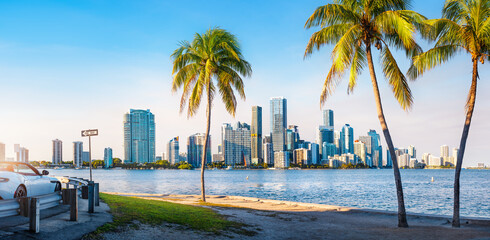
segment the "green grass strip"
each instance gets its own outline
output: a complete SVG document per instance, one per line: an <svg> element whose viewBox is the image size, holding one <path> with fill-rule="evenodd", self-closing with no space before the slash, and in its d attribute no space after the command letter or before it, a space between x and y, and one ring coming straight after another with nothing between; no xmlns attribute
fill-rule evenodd
<svg viewBox="0 0 490 240"><path fill-rule="evenodd" d="M150 200L133 197L122 196L100 193L100 197L105 203L109 205L113 219L113 223L108 223L100 227L87 238L93 238L102 233L106 232L117 231L119 227L128 226L132 225L134 221L138 221L144 224L155 225L160 225L164 223L170 223L182 225L194 229L218 234L224 230L229 230L240 234L251 235L255 233L244 229L244 224L226 220L225 217L215 212L211 209L157 200Z"/></svg>

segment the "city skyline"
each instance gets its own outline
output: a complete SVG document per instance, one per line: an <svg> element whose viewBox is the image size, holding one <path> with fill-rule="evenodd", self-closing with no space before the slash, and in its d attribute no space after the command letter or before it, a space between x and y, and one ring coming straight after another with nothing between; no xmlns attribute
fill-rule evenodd
<svg viewBox="0 0 490 240"><path fill-rule="evenodd" d="M180 7L176 2L164 7L150 4L144 8L135 3L127 2L112 13L132 23L124 27L106 20L105 3L79 3L86 7L75 9L69 4L46 3L16 8L14 2L5 1L0 4L3 22L16 22L15 27L4 25L5 34L0 40L0 62L2 62L4 94L0 95L0 101L8 103L0 114L0 141L6 144L6 157L15 157L12 145L18 143L28 148L30 160L51 160L52 140L57 138L67 143L82 141L88 146L88 140L80 138L80 129L99 128L101 135L93 139L93 158L102 159L104 147L113 147L115 157L124 158L121 125L121 114L130 108L151 110L157 116L156 131L156 153L164 152L166 140L176 136L185 137L197 132L204 132L204 109L200 109L196 118L190 119L178 113L179 96L170 94L171 70L169 56L180 39L188 39L194 32L187 32L190 22L175 27L154 25L162 22L154 11L168 13L164 18L175 17L173 10ZM317 126L322 122L319 95L328 67L330 46L306 60L302 59L304 48L311 31L304 30L302 25L311 12L324 1L313 1L308 3L294 2L281 4L281 11L270 11L278 3L225 3L224 8L239 5L243 14L205 17L206 21L192 25L198 33L216 24L236 32L242 41L244 54L252 64L254 71L252 78L245 80L246 101L239 101L235 119L228 115L219 101L215 102L211 134L217 144L221 123L241 121L250 123L250 110L253 105L263 106L264 133L268 133L268 101L271 96L283 96L288 99L288 124L301 126L301 134L304 139L314 140ZM467 56L460 55L443 68L437 68L410 84L414 98L414 105L411 113L402 112L383 79L379 79L382 97L395 146L415 145L420 153L429 152L437 154L441 144L459 148L466 95L469 87L467 74L471 71ZM358 132L366 132L372 129L381 134L373 102L365 100L373 97L368 74L364 72L354 95L345 94L346 83L340 84L337 92L328 99L326 107L335 111L338 127L348 122ZM479 95L463 166L475 166L479 162L489 163L485 141L490 132L490 113L484 111L490 102L490 96ZM439 17L442 2L415 1L413 5L429 18ZM266 17L258 14L249 21L244 21L251 10L274 15ZM480 81L478 93L490 91L489 81ZM59 27L67 34L60 36L60 29L49 28L51 20L63 24ZM132 20L136 13L127 10L134 8L138 16L151 16L136 23ZM408 61L398 52L396 56L405 71ZM278 43L269 49L262 48L260 43L270 41ZM281 24L263 24L269 18L281 19ZM85 21L102 26L98 31L80 22ZM54 14L59 8L71 12L73 16ZM73 152L64 150L62 159L71 160ZM205 5L196 4L189 12L206 9ZM489 68L481 67L480 76L487 76L490 72ZM116 41L101 29L115 29L110 33L121 41ZM31 17L21 19L22 11L29 11ZM422 47L427 50L428 44L421 40ZM101 35L93 40L86 37L95 35ZM128 37L125 32L139 32ZM260 35L256 31L273 33ZM80 90L85 88L90 89L89 93ZM444 91L439 91L441 85L445 86ZM268 37L281 36L279 40ZM36 11L39 7L46 11ZM382 145L386 146L382 135ZM32 24L34 20L41 23ZM283 37L289 41L281 41Z"/></svg>

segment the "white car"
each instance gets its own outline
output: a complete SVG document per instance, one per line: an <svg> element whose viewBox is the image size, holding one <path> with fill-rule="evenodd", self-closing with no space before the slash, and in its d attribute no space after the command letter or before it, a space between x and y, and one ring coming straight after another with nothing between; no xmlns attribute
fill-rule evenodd
<svg viewBox="0 0 490 240"><path fill-rule="evenodd" d="M40 172L30 164L18 162L0 162L0 200L12 199L22 197L28 197L52 193L61 190L61 184L58 179L47 176L50 173L44 169L41 174Z"/></svg>

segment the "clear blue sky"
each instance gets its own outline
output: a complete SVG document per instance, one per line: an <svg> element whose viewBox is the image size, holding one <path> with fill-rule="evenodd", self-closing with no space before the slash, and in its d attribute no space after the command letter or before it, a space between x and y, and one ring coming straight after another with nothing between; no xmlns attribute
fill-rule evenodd
<svg viewBox="0 0 490 240"><path fill-rule="evenodd" d="M71 1L40 1L6 0L0 2L0 133L0 142L7 143L7 156L13 156L13 144L18 143L30 149L31 160L51 160L51 140L57 138L64 141L64 161L72 161L72 142L82 140L79 130L87 128L100 128L100 136L94 139L94 158L103 158L103 147L113 147L115 157L123 157L122 116L131 108L150 109L157 117L157 155L161 155L166 141L175 136L185 139L191 134L204 131L204 108L194 120L178 113L179 95L170 92L171 74L170 55L180 40L191 40L195 32L203 32L210 27L219 26L237 35L242 45L245 57L252 65L254 73L245 83L247 100L239 102L236 118L229 116L217 100L214 104L212 128L213 153L218 143L221 123L243 121L250 123L252 105L262 105L264 113L264 133L269 132L269 97L283 96L288 99L288 124L299 125L301 137L314 142L316 126L321 122L319 96L323 82L330 65L331 46L325 47L308 59L302 59L305 46L313 31L303 29L305 21L315 8L330 1L105 1L101 0ZM408 114L399 108L381 74L381 69L377 68L387 120L397 147L416 146L419 158L426 151L439 156L439 146L445 144L452 148L458 146L464 119L464 105L470 81L471 66L469 56L462 54L444 66L436 69L410 85L415 98L413 109ZM353 95L346 95L346 81L339 85L336 92L329 100L327 106L335 111L336 130L346 123L353 125L355 136L364 135L370 129L380 130L368 75L365 70ZM489 164L487 138L490 134L489 96L481 94L490 90L488 68L486 63L481 68L476 110L465 157L466 166L482 162ZM430 18L439 17L443 1L418 1L413 2L413 9ZM396 56L401 66L406 70L408 62L401 53ZM425 50L430 44L421 42ZM186 139L180 147L185 150Z"/></svg>

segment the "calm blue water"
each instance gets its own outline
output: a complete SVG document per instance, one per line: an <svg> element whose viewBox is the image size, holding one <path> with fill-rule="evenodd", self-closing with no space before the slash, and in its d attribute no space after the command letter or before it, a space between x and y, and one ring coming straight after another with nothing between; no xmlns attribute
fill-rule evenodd
<svg viewBox="0 0 490 240"><path fill-rule="evenodd" d="M218 195L234 195L292 201L326 204L393 211L397 211L396 193L394 184L393 169L367 170L212 170L206 171L206 180L207 194ZM172 194L200 194L200 170L109 170L97 169L93 171L94 181L99 182L101 191ZM446 215L452 215L454 170L425 170L401 170L407 212ZM461 215L465 216L490 218L490 170L463 170L461 176ZM50 174L60 176L64 175L88 178L89 170L50 170ZM433 176L435 181L430 181Z"/></svg>

